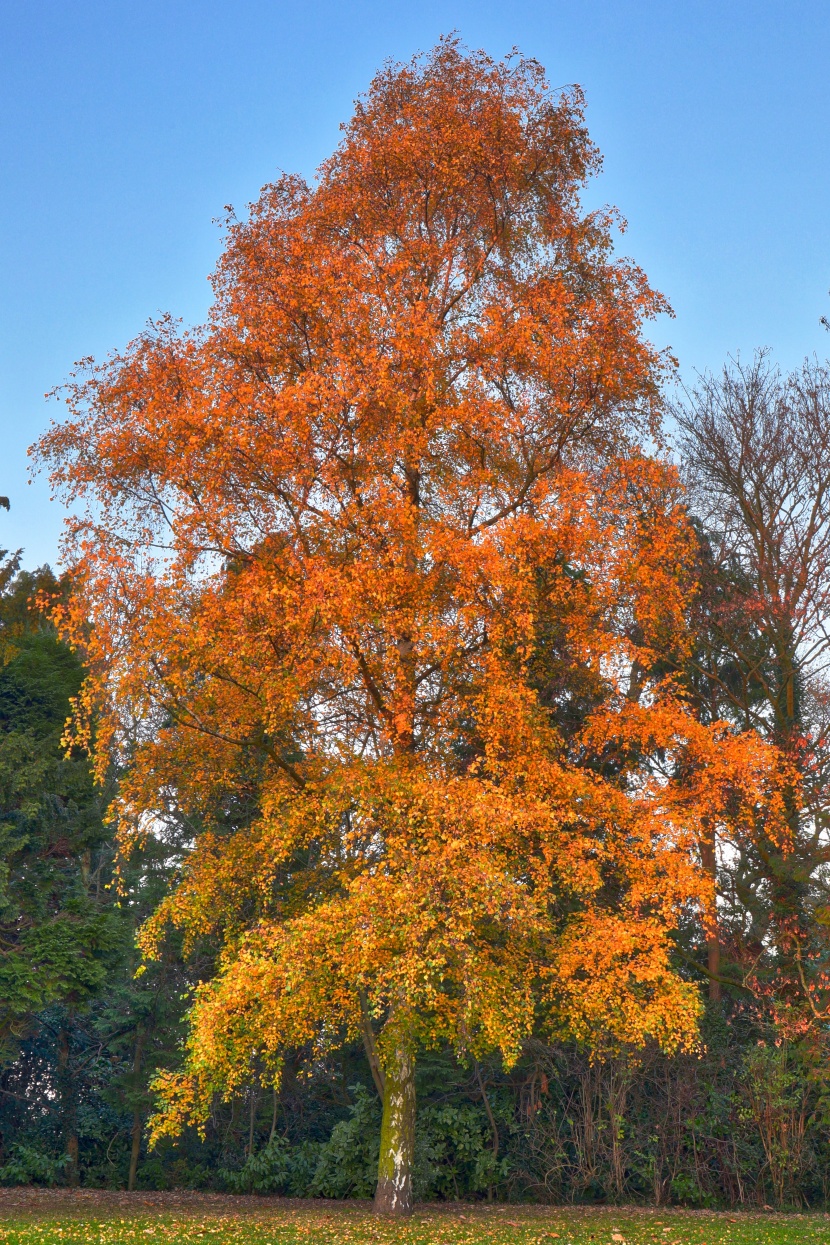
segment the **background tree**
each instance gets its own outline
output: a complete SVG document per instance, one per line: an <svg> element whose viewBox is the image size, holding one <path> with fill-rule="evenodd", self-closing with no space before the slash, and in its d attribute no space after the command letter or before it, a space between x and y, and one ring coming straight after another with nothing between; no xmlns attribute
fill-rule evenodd
<svg viewBox="0 0 830 1245"><path fill-rule="evenodd" d="M76 740L95 746L101 770L125 752L133 762L120 796L121 821L139 832L172 814L197 827L195 848L146 938L149 947L167 922L222 941L217 973L196 995L185 1073L161 1078L160 1135L207 1117L216 1092L231 1098L255 1079L277 1081L287 1050L311 1046L318 1056L361 1034L383 1107L376 1207L396 1214L410 1210L417 1051L444 1042L469 1059L497 1049L509 1067L535 1028L597 1044L654 1038L669 1049L694 1040L698 991L671 970L672 933L682 913L711 907L711 888L695 863L702 820L775 796L769 751L695 719L664 677L665 653L684 646L689 538L674 472L640 448L657 431L662 360L641 337L642 320L666 308L636 267L611 255L611 213L583 213L578 190L600 161L585 131L579 92L552 96L535 61L494 62L447 39L427 57L379 73L313 187L289 176L266 188L245 222L231 220L209 325L191 334L166 321L70 387L71 417L40 442L57 486L91 503L70 550L77 593L58 616L91 668L76 722ZM247 800L257 816L231 834L213 812Z"/></svg>
<svg viewBox="0 0 830 1245"><path fill-rule="evenodd" d="M124 924L113 896L105 887L111 853L102 817L108 794L96 788L87 757L81 749L66 757L61 740L72 697L79 690L84 673L76 656L62 643L44 613L33 606L36 595L60 596L61 588L48 568L34 573L17 572L18 558L6 562L0 589L0 951L0 1039L3 1059L10 1061L44 1009L60 1005L62 1020L55 1032L58 1050L57 1079L65 1144L73 1179L78 1175L77 1103L72 1071L72 1016L97 994L124 941Z"/></svg>
<svg viewBox="0 0 830 1245"><path fill-rule="evenodd" d="M811 362L785 377L761 351L749 365L731 361L719 377L706 375L675 412L692 507L702 523L695 687L708 718L724 717L774 743L790 764L794 778L786 788L786 835L758 820L749 835L735 834L727 819L721 826L722 935L742 973L757 968L768 987L776 976L779 1001L815 1018L827 1016L827 943L823 926L828 910L828 762L828 658L830 654L830 378L827 367Z"/></svg>

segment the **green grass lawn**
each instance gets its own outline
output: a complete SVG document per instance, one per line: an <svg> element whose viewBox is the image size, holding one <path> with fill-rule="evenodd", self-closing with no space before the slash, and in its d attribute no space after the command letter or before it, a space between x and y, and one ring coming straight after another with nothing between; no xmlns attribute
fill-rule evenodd
<svg viewBox="0 0 830 1245"><path fill-rule="evenodd" d="M7 1189L0 1196L0 1245L71 1245L75 1243L158 1245L222 1242L234 1245L391 1245L469 1245L481 1241L497 1245L539 1245L555 1241L562 1245L740 1245L830 1245L830 1216L568 1208L457 1206L419 1208L408 1223L377 1220L364 1203L302 1203L278 1200L192 1195L21 1192Z"/></svg>

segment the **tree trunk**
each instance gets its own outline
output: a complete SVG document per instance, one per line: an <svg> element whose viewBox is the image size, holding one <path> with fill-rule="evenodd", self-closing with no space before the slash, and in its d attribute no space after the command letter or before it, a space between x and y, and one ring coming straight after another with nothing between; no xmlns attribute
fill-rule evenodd
<svg viewBox="0 0 830 1245"><path fill-rule="evenodd" d="M710 916L706 935L707 943L707 964L709 976L709 997L712 1002L720 1002L722 998L722 985L720 980L721 966L721 949L719 936L716 901L716 897L713 901L713 910ZM701 855L703 868L712 880L716 896L717 874L716 841L714 828L707 825L705 829L706 835L701 844Z"/></svg>
<svg viewBox="0 0 830 1245"><path fill-rule="evenodd" d="M127 1189L131 1192L135 1190L138 1162L139 1162L143 1124L141 1113L137 1108L133 1114L133 1120L131 1134L131 1150Z"/></svg>
<svg viewBox="0 0 830 1245"><path fill-rule="evenodd" d="M362 1030L365 1051L375 1086L382 1103L385 1095L385 1074L379 1059L374 1032L365 992L359 991L359 997L361 1006Z"/></svg>
<svg viewBox="0 0 830 1245"><path fill-rule="evenodd" d="M254 1080L251 1085L250 1093L249 1114L249 1138L247 1152L249 1158L254 1154L256 1122L260 1098L260 1089L258 1080Z"/></svg>
<svg viewBox="0 0 830 1245"><path fill-rule="evenodd" d="M499 1135L497 1126L485 1088L481 1073L480 1066L476 1060L475 1066L475 1070L482 1099L491 1129L493 1154L497 1159L499 1148Z"/></svg>
<svg viewBox="0 0 830 1245"><path fill-rule="evenodd" d="M143 1123L140 1102L137 1098L133 1116L131 1153L128 1180L128 1191L134 1191L140 1154ZM134 1082L134 1093L138 1095L140 1074L145 1036L143 1029L139 1029L137 1035L134 1056L133 1074Z"/></svg>
<svg viewBox="0 0 830 1245"><path fill-rule="evenodd" d="M377 1214L408 1216L412 1211L412 1173L415 1132L415 1062L413 1052L401 1042L391 1053L385 1062L383 1109L377 1187L374 1202L374 1209Z"/></svg>
<svg viewBox="0 0 830 1245"><path fill-rule="evenodd" d="M78 1186L79 1180L79 1144L77 1132L77 1111L71 1065L71 1036L67 1026L63 1026L58 1034L57 1066L63 1130L66 1153L69 1158L67 1173L68 1184L72 1187Z"/></svg>

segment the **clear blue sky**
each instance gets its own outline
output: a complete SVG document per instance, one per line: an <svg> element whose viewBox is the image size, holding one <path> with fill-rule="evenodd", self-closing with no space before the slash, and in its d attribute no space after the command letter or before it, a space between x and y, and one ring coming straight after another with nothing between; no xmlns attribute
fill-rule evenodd
<svg viewBox="0 0 830 1245"><path fill-rule="evenodd" d="M675 348L684 377L719 364L728 353L768 344L786 367L810 353L830 354L830 337L818 323L830 309L830 8L829 0L478 0L474 3L276 0L0 0L0 492L11 495L12 514L0 511L0 546L26 546L26 565L55 560L62 515L42 484L26 485L26 449L51 416L42 394L66 377L74 359L124 345L159 310L199 321L208 306L207 276L219 252L219 232L212 222L228 202L243 208L280 167L309 175L338 141L338 125L385 57L406 58L452 30L498 57L515 45L544 63L554 86L577 82L587 91L589 128L605 155L605 170L590 199L617 204L630 223L622 244L670 299L678 318L656 325L652 337Z"/></svg>

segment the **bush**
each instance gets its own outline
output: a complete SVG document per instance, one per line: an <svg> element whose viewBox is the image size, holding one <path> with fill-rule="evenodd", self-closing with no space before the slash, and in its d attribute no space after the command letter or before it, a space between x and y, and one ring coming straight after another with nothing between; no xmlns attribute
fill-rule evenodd
<svg viewBox="0 0 830 1245"><path fill-rule="evenodd" d="M506 1157L499 1160L493 1151L491 1130L484 1109L471 1103L428 1105L418 1113L416 1135L415 1178L415 1193L420 1200L468 1198L490 1190L506 1176L508 1165Z"/></svg>
<svg viewBox="0 0 830 1245"><path fill-rule="evenodd" d="M18 1143L11 1146L10 1157L0 1169L0 1183L7 1185L43 1184L51 1186L61 1183L70 1160L69 1155L63 1155L57 1158L22 1144Z"/></svg>
<svg viewBox="0 0 830 1245"><path fill-rule="evenodd" d="M380 1123L380 1104L363 1085L349 1087L354 1099L347 1118L336 1123L327 1142L304 1141L292 1146L285 1137L276 1135L260 1150L247 1158L243 1166L236 1171L224 1169L221 1174L227 1187L233 1192L282 1193L287 1195L330 1198L369 1197L373 1194L377 1175Z"/></svg>

